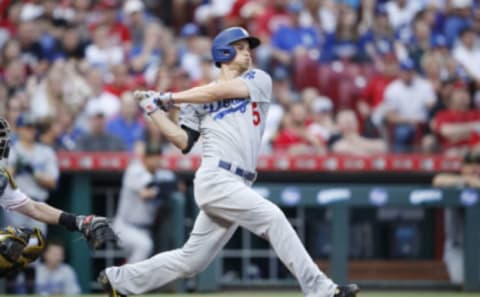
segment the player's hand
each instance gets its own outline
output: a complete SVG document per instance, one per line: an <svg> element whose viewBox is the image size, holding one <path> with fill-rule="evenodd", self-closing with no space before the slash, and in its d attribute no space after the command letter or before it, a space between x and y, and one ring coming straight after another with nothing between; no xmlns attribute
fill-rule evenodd
<svg viewBox="0 0 480 297"><path fill-rule="evenodd" d="M174 103L172 99L172 93L168 92L164 93L160 93L152 91L146 91L140 90L134 92L134 97L140 104L145 113L148 115L160 108L161 110L167 111L174 107Z"/></svg>

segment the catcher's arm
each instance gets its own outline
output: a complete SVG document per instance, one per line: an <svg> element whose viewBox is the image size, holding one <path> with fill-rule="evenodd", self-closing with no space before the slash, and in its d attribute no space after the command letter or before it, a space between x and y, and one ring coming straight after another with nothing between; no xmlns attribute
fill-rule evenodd
<svg viewBox="0 0 480 297"><path fill-rule="evenodd" d="M28 200L28 202L22 205L15 209L15 211L47 224L58 224L60 216L62 211L47 204L43 202L39 202L32 200Z"/></svg>
<svg viewBox="0 0 480 297"><path fill-rule="evenodd" d="M38 202L30 199L27 203L19 207L15 210L32 218L48 224L58 224L62 225L71 231L80 231L89 244L90 248L95 249L102 247L107 242L117 243L117 238L109 222L106 218L92 215L86 216L70 214L53 207L43 202Z"/></svg>
<svg viewBox="0 0 480 297"><path fill-rule="evenodd" d="M98 248L102 246L107 242L117 243L117 238L107 219L103 217L99 217L91 215L87 216L77 215L64 212L43 202L38 202L27 198L25 202L25 195L17 188L13 178L6 168L0 171L0 196L7 195L13 202L17 199L15 195L21 195L23 202L17 206L9 208L37 220L49 224L59 224L71 231L77 231L81 232L89 244L91 248Z"/></svg>

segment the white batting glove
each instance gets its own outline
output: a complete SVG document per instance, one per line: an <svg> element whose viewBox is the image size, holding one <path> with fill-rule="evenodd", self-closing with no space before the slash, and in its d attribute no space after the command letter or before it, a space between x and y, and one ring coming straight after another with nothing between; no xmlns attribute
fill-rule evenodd
<svg viewBox="0 0 480 297"><path fill-rule="evenodd" d="M160 93L152 91L135 91L134 94L135 99L139 100L140 105L146 114L149 115L155 111L160 108L165 111L167 111L175 105L172 99L172 93L168 92L164 93Z"/></svg>

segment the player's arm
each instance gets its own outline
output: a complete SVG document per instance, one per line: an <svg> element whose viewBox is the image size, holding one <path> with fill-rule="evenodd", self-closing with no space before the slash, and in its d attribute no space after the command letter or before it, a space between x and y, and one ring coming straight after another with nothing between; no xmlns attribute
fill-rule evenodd
<svg viewBox="0 0 480 297"><path fill-rule="evenodd" d="M15 211L42 222L49 224L57 224L62 226L71 231L78 231L82 233L92 248L97 248L108 241L116 242L116 237L107 219L105 218L92 215L85 216L68 213L48 205L43 202L37 202L31 199L18 189L12 176L6 168L0 168L0 206L8 210Z"/></svg>
<svg viewBox="0 0 480 297"><path fill-rule="evenodd" d="M208 103L231 98L249 98L249 90L245 81L239 78L236 78L231 80L218 82L218 83L201 86L192 88L184 91L172 93L172 100L176 103Z"/></svg>
<svg viewBox="0 0 480 297"><path fill-rule="evenodd" d="M15 207L15 211L47 224L58 224L62 211L51 206L43 202L39 202L29 199L28 202L16 208Z"/></svg>
<svg viewBox="0 0 480 297"><path fill-rule="evenodd" d="M150 114L160 106L165 109L171 110L176 104L186 103L203 104L218 101L225 99L238 98L249 98L249 89L245 81L239 77L231 80L217 82L219 83L205 85L188 89L183 91L171 93L172 92L160 93L149 91L135 91L134 95L137 100L139 100L140 104L147 114Z"/></svg>
<svg viewBox="0 0 480 297"><path fill-rule="evenodd" d="M174 122L168 117L167 113L160 109L156 109L156 110L149 114L150 118L156 125L164 136L173 144L178 148L183 151L187 149L192 139L189 139L189 134L187 130L183 129Z"/></svg>
<svg viewBox="0 0 480 297"><path fill-rule="evenodd" d="M436 175L433 180L433 186L438 187L447 187L464 186L468 183L465 177L461 175L457 174L442 173L437 175Z"/></svg>
<svg viewBox="0 0 480 297"><path fill-rule="evenodd" d="M454 141L467 138L470 136L471 132L475 130L478 125L478 123L474 122L476 123L446 123L440 126L439 131L438 131L443 137L447 138L452 141Z"/></svg>
<svg viewBox="0 0 480 297"><path fill-rule="evenodd" d="M244 98L249 98L252 100L260 102L270 102L272 87L272 81L270 76L262 70L255 69L247 72L240 77L228 80L189 89L184 91L172 93L171 92L161 93L150 91L135 91L134 95L146 113L149 114L160 107L165 110L169 110L177 104L185 103L202 104L213 102L225 99Z"/></svg>
<svg viewBox="0 0 480 297"><path fill-rule="evenodd" d="M176 104L187 103L202 104L233 98L249 98L249 90L247 84L240 78L236 78L231 80L217 82L219 83L205 85L188 89L183 91L171 93L173 92L158 93L153 91L135 91L134 95L137 100L139 100L140 104L147 114L151 113L160 106L165 109L171 110Z"/></svg>

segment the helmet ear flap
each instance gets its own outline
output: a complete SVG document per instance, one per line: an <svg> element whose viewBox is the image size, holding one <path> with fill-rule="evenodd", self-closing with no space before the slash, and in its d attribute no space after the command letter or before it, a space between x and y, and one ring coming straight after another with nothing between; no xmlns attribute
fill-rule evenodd
<svg viewBox="0 0 480 297"><path fill-rule="evenodd" d="M226 62L230 61L235 57L236 53L236 51L234 47L229 45L229 46L220 47L215 49L214 56L216 57L215 62L215 64L218 68L222 62Z"/></svg>

